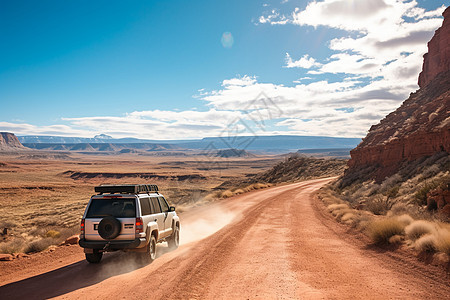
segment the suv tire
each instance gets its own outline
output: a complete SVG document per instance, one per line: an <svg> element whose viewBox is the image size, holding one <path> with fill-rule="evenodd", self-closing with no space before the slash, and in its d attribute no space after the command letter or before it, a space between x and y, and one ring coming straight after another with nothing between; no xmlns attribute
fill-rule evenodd
<svg viewBox="0 0 450 300"><path fill-rule="evenodd" d="M117 219L111 216L110 216L103 218L100 222L98 226L98 233L102 238L107 240L116 238L120 233L121 229L121 222Z"/></svg>
<svg viewBox="0 0 450 300"><path fill-rule="evenodd" d="M179 245L179 227L177 226L175 226L175 229L170 237L170 238L167 239L167 242L170 249L177 249Z"/></svg>
<svg viewBox="0 0 450 300"><path fill-rule="evenodd" d="M156 243L157 245L156 239L154 235L151 235L150 241L149 242L147 246L147 250L145 254L145 260L150 263L154 261L156 258Z"/></svg>
<svg viewBox="0 0 450 300"><path fill-rule="evenodd" d="M86 260L90 263L92 263L96 264L100 262L102 258L103 253L101 252L96 252L92 253L85 253Z"/></svg>

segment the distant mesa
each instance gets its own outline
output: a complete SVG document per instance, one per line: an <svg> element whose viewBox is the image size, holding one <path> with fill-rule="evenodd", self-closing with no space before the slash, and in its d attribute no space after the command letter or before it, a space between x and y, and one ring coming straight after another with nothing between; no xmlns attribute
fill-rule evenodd
<svg viewBox="0 0 450 300"><path fill-rule="evenodd" d="M97 135L93 138L98 139L113 139L112 136L111 136L104 134L101 134Z"/></svg>
<svg viewBox="0 0 450 300"><path fill-rule="evenodd" d="M5 132L0 132L0 151L1 151L22 150L27 148L23 146L15 135L16 134Z"/></svg>
<svg viewBox="0 0 450 300"><path fill-rule="evenodd" d="M351 159L349 163L349 168L346 172L344 178L354 176L358 172L370 178L359 178L361 180L372 178L379 182L396 173L404 164L440 153L450 154L450 11L450 7L443 12L444 18L442 27L438 29L428 45L428 54L424 56L423 69L419 77L420 89L414 93L396 110L388 115L378 124L371 127L368 134L358 146L351 151Z"/></svg>
<svg viewBox="0 0 450 300"><path fill-rule="evenodd" d="M175 145L165 144L143 143L122 143L120 144L110 143L46 143L23 143L26 147L38 150L56 150L71 151L88 153L101 152L108 152L131 153L136 153L140 151L159 151L180 149Z"/></svg>
<svg viewBox="0 0 450 300"><path fill-rule="evenodd" d="M218 150L216 154L217 157L229 158L232 157L251 157L256 156L242 149L238 149L230 148L232 149L228 149Z"/></svg>

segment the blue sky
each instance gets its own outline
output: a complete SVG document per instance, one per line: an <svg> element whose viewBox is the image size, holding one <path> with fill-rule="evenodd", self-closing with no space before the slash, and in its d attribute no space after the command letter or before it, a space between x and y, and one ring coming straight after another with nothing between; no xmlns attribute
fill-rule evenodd
<svg viewBox="0 0 450 300"><path fill-rule="evenodd" d="M441 23L445 1L355 0L298 1L192 1L0 1L0 102L0 131L9 131L21 135L93 136L102 132L117 137L132 137L162 139L193 138L230 134L232 129L237 134L288 134L362 137L369 127L398 106L415 88L427 42Z"/></svg>

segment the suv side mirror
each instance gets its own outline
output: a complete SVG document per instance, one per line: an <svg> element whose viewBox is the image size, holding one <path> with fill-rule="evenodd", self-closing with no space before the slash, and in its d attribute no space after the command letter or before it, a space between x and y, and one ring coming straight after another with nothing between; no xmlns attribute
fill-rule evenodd
<svg viewBox="0 0 450 300"><path fill-rule="evenodd" d="M175 211L175 207L174 206L170 206L169 209L170 212L174 212Z"/></svg>

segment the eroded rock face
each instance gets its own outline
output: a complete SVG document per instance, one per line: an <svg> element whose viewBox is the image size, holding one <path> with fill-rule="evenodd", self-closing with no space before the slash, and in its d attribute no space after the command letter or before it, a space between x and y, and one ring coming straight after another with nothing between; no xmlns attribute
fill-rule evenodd
<svg viewBox="0 0 450 300"><path fill-rule="evenodd" d="M0 132L0 150L22 149L26 149L25 148L20 142L16 136L12 133L4 132Z"/></svg>
<svg viewBox="0 0 450 300"><path fill-rule="evenodd" d="M424 56L423 70L419 78L420 89L414 93L396 110L387 116L378 124L371 127L368 134L358 146L351 151L351 158L346 176L365 169L370 170L369 176L379 182L396 173L402 163L433 155L439 152L450 153L450 10L448 7L443 14L445 19L441 28L437 30L429 45L429 54Z"/></svg>
<svg viewBox="0 0 450 300"><path fill-rule="evenodd" d="M418 83L421 89L422 88L429 84L439 73L444 72L450 69L450 6L443 12L444 20L442 27L436 30L435 34L428 44L428 53L424 55L424 59L422 71L419 76Z"/></svg>
<svg viewBox="0 0 450 300"><path fill-rule="evenodd" d="M413 94L395 111L387 116L378 124L371 127L368 134L358 146L350 152L351 156L348 173L356 169L371 166L376 166L372 178L380 182L386 177L395 174L402 161L410 161L444 151L450 154L450 71L439 74L427 87Z"/></svg>

